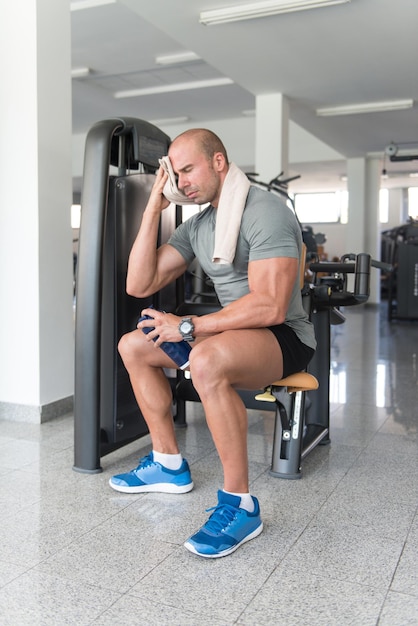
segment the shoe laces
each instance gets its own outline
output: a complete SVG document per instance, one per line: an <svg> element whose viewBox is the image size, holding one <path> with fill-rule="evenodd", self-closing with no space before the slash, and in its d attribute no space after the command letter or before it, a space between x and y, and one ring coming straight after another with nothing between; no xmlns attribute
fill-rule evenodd
<svg viewBox="0 0 418 626"><path fill-rule="evenodd" d="M149 453L149 454L141 458L140 458L138 466L132 471L135 472L141 469L149 466L154 464L152 453Z"/></svg>
<svg viewBox="0 0 418 626"><path fill-rule="evenodd" d="M218 533L225 529L232 522L236 516L237 508L232 506L228 504L219 504L206 510L207 512L214 511L206 523L205 528L211 532Z"/></svg>

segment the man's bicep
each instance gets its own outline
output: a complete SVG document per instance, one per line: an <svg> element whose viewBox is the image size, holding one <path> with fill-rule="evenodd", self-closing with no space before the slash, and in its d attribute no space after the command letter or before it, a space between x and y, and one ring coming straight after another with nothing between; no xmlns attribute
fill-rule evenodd
<svg viewBox="0 0 418 626"><path fill-rule="evenodd" d="M255 260L249 263L248 270L249 288L251 292L267 293L276 298L282 298L280 297L290 298L295 282L298 278L298 271L299 259L292 257L277 257L265 259Z"/></svg>
<svg viewBox="0 0 418 626"><path fill-rule="evenodd" d="M182 275L187 268L187 262L180 252L176 248L169 244L164 244L157 250L157 273L160 281L164 281L167 284Z"/></svg>

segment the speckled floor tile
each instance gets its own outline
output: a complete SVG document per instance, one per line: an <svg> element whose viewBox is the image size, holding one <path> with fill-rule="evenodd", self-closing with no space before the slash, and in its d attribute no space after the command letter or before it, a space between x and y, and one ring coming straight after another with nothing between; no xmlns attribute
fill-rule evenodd
<svg viewBox="0 0 418 626"><path fill-rule="evenodd" d="M384 604L383 609L377 626L417 626L418 622L418 597L395 592L389 592Z"/></svg>
<svg viewBox="0 0 418 626"><path fill-rule="evenodd" d="M67 625L88 626L92 620L113 604L120 596L116 592L100 588L87 583L81 584L31 570L0 589L0 613L2 626L48 626Z"/></svg>
<svg viewBox="0 0 418 626"><path fill-rule="evenodd" d="M138 626L139 623L160 626L197 626L201 624L210 624L212 626L232 626L233 621L219 620L211 615L209 623L207 614L200 614L198 606L191 608L185 606L181 608L158 601L151 601L141 597L137 597L128 594L124 596L92 622L92 626Z"/></svg>
<svg viewBox="0 0 418 626"><path fill-rule="evenodd" d="M126 592L150 571L157 567L179 546L158 539L158 534L155 530L155 520L141 516L140 511L127 507L103 523L74 541L38 565L38 570L49 575L58 575L66 579L82 583L89 583L122 593Z"/></svg>
<svg viewBox="0 0 418 626"><path fill-rule="evenodd" d="M228 623L237 619L249 601L262 586L271 573L272 563L260 558L260 535L226 559L203 559L190 553L182 547L166 559L163 567L153 570L131 589L130 594L179 608L188 607L197 607L203 623L206 615L206 623L210 623L210 618Z"/></svg>
<svg viewBox="0 0 418 626"><path fill-rule="evenodd" d="M418 543L418 512L409 534L407 537L404 549L401 557L391 586L391 590L412 595L418 600L418 569L417 565Z"/></svg>
<svg viewBox="0 0 418 626"><path fill-rule="evenodd" d="M360 531L358 527L345 521L335 524L333 520L315 519L305 530L283 561L283 565L298 566L309 571L314 576L326 572L329 577L335 580L351 582L368 586L385 591L389 589L403 546L403 540L397 537L391 538L378 536L372 528L364 528Z"/></svg>
<svg viewBox="0 0 418 626"><path fill-rule="evenodd" d="M22 566L17 566L13 563L7 562L0 560L0 588L4 586L16 578L17 578L26 571L26 568Z"/></svg>
<svg viewBox="0 0 418 626"><path fill-rule="evenodd" d="M278 568L253 598L236 623L242 626L269 626L273 624L279 626L360 626L375 626L385 597L383 592L367 586L315 575L301 565L301 568L289 567L285 564Z"/></svg>

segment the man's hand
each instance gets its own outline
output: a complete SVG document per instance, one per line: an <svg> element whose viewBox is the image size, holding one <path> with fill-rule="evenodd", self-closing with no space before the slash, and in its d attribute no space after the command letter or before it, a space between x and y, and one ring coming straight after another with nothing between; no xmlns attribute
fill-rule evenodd
<svg viewBox="0 0 418 626"><path fill-rule="evenodd" d="M163 341L178 342L183 340L178 328L182 318L170 313L166 313L149 308L142 310L141 315L149 315L152 319L144 320L138 323L137 328L141 329L150 327L155 329L145 335L148 341L152 341L157 337L154 345L159 346Z"/></svg>
<svg viewBox="0 0 418 626"><path fill-rule="evenodd" d="M146 211L160 213L166 208L170 205L170 203L163 194L163 190L168 177L167 173L160 167L157 172L156 179L152 188L147 204Z"/></svg>

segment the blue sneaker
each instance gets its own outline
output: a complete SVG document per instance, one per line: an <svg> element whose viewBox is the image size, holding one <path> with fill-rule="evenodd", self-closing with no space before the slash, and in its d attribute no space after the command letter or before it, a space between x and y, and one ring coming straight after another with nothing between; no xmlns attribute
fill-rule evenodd
<svg viewBox="0 0 418 626"><path fill-rule="evenodd" d="M184 545L188 550L200 556L208 558L216 558L228 555L233 552L244 543L256 537L262 532L263 528L258 500L252 495L255 507L253 512L251 513L239 507L240 497L218 490L218 505L208 510L213 512L208 520L199 531L187 540Z"/></svg>
<svg viewBox="0 0 418 626"><path fill-rule="evenodd" d="M177 470L172 470L165 467L159 463L153 460L153 452L140 459L138 467L128 473L114 476L109 480L109 485L117 491L127 493L159 492L180 494L188 492L192 490L193 486L189 465L184 458L181 467Z"/></svg>

